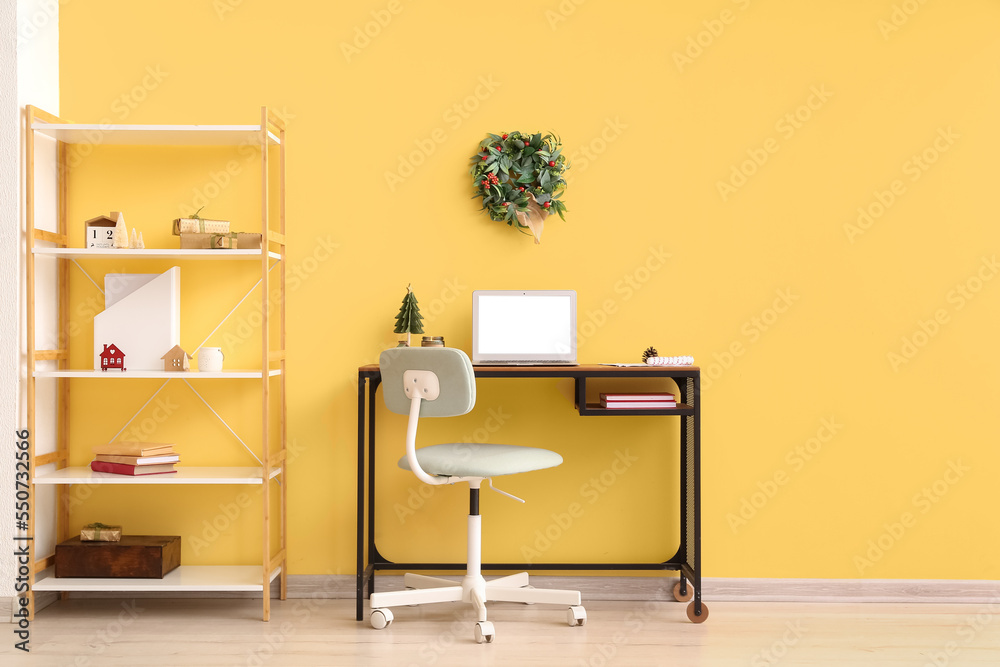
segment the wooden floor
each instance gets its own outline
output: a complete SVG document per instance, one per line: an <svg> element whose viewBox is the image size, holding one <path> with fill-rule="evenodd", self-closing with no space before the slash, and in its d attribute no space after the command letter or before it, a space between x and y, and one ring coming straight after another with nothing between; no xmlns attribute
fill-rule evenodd
<svg viewBox="0 0 1000 667"><path fill-rule="evenodd" d="M568 627L563 609L513 604L491 604L497 635L493 644L474 644L471 611L461 604L397 609L395 623L381 632L355 620L352 600L274 600L270 624L259 621L260 602L252 600L142 599L137 600L73 599L59 602L40 612L31 626L31 655L13 649L13 632L5 631L0 653L0 665L7 666L228 666L440 666L445 665L660 666L870 665L920 667L1000 666L1000 603L965 605L924 604L711 602L710 618L702 626L687 622L683 603L590 602L585 627Z"/></svg>

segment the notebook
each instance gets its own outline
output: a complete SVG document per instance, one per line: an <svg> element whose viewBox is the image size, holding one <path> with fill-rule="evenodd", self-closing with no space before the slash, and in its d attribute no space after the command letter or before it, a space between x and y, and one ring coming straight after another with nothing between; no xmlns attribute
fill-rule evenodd
<svg viewBox="0 0 1000 667"><path fill-rule="evenodd" d="M576 292L571 290L475 290L473 294L473 336L472 363L479 365L576 365Z"/></svg>

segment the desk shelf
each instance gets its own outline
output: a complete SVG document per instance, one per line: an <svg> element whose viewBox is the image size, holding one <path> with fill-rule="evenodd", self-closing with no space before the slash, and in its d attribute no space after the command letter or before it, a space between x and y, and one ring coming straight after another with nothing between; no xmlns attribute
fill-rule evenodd
<svg viewBox="0 0 1000 667"><path fill-rule="evenodd" d="M694 407L686 404L678 404L676 408L636 409L608 408L601 407L600 403L588 403L582 407L577 406L580 416L668 416L672 415L676 416L689 415L694 415Z"/></svg>

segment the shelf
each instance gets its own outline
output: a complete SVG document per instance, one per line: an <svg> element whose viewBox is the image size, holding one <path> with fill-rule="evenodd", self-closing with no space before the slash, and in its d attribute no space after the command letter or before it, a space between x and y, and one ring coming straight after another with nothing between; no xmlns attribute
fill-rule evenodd
<svg viewBox="0 0 1000 667"><path fill-rule="evenodd" d="M260 126L254 125L141 125L87 124L59 124L36 122L31 126L34 132L71 144L158 146L207 146L260 145ZM276 145L280 144L280 137L268 131L268 143Z"/></svg>
<svg viewBox="0 0 1000 667"><path fill-rule="evenodd" d="M47 569L48 576L36 580L32 589L37 592L46 591L139 592L195 592L199 591L222 592L263 592L260 565L240 566L187 566L181 565L161 579L87 578L57 578ZM280 566L270 573L270 581L274 580L281 572Z"/></svg>
<svg viewBox="0 0 1000 667"><path fill-rule="evenodd" d="M205 260L260 260L262 253L260 249L232 250L188 249L98 249L76 248L45 248L35 247L33 251L35 255L57 257L69 259L136 259ZM268 254L271 259L281 260L280 254L269 250Z"/></svg>
<svg viewBox="0 0 1000 667"><path fill-rule="evenodd" d="M644 415L653 416L688 415L694 415L694 410L692 406L685 404L678 404L676 408L636 409L608 408L604 408L598 403L588 403L585 408L579 409L579 414L585 416L596 416L619 415L640 416Z"/></svg>
<svg viewBox="0 0 1000 667"><path fill-rule="evenodd" d="M32 483L39 485L88 484L97 485L193 485L200 484L227 485L261 485L262 467L213 467L179 466L176 473L142 476L133 476L96 472L87 467L68 467L35 476ZM270 479L274 478L280 473L280 469L276 468L271 472Z"/></svg>
<svg viewBox="0 0 1000 667"><path fill-rule="evenodd" d="M202 372L195 370L181 372L153 371L124 371L110 370L106 371L84 370L64 370L42 371L35 370L33 377L38 378L117 379L179 379L192 380L215 379L263 379L263 373L259 370L233 370L213 372ZM281 369L269 369L268 376L275 377L281 374Z"/></svg>

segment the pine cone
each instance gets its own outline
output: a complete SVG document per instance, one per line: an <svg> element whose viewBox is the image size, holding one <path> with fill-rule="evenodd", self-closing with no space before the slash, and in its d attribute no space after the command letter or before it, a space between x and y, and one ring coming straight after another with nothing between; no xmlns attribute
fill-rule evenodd
<svg viewBox="0 0 1000 667"><path fill-rule="evenodd" d="M659 352L653 347L649 347L642 353L642 359L643 363L646 363L650 357L657 357Z"/></svg>

